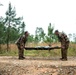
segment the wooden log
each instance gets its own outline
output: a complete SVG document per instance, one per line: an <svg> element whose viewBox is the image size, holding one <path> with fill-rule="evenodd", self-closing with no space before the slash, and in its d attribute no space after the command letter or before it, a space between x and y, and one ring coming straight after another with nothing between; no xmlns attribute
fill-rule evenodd
<svg viewBox="0 0 76 75"><path fill-rule="evenodd" d="M56 49L60 49L62 48L57 46L55 47L25 47L25 50L51 50Z"/></svg>

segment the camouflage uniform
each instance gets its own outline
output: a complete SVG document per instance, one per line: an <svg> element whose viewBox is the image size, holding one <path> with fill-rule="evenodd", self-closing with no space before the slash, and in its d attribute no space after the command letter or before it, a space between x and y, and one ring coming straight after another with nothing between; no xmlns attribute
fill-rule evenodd
<svg viewBox="0 0 76 75"><path fill-rule="evenodd" d="M24 35L20 37L16 42L19 52L19 58L23 58L24 54L24 50L25 44L27 40L27 37Z"/></svg>
<svg viewBox="0 0 76 75"><path fill-rule="evenodd" d="M59 32L58 38L61 43L61 50L62 58L60 59L64 59L67 60L67 52L69 45L69 40L66 34L62 33Z"/></svg>

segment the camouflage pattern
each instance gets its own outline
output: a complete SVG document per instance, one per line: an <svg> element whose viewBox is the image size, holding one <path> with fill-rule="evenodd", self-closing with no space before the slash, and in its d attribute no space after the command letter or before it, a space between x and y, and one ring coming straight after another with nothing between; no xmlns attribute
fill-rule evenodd
<svg viewBox="0 0 76 75"><path fill-rule="evenodd" d="M26 41L27 41L27 37L24 35L20 37L16 42L17 48L18 46L19 54L19 58L23 58L24 54L24 50Z"/></svg>
<svg viewBox="0 0 76 75"><path fill-rule="evenodd" d="M66 59L67 61L67 52L69 45L69 40L67 36L67 35L62 32L62 33L59 32L58 38L61 43L61 49L62 59Z"/></svg>

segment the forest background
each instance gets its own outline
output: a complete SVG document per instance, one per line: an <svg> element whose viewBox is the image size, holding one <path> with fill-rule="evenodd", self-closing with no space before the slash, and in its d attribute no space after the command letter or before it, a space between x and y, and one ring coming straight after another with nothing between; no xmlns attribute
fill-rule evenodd
<svg viewBox="0 0 76 75"><path fill-rule="evenodd" d="M0 55L7 55L5 54L10 55L16 55L18 54L17 49L15 43L18 38L23 35L26 30L26 26L27 26L25 22L23 20L23 16L21 17L19 16L18 18L17 15L15 7L12 7L11 3L9 3L7 11L5 12L5 16L7 17L0 16ZM57 38L54 34L54 25L53 27L51 23L48 23L48 28L47 26L48 30L47 28L47 33L45 33L45 29L44 31L42 27L37 27L35 31L35 34L29 34L27 46L43 46L52 45L52 44L56 46L58 46L61 44L57 42L59 41L58 40ZM68 55L74 55L75 57L76 53L76 35L74 32L73 34L69 33L68 35L69 39L73 38L74 39L70 41L70 44L69 51ZM49 52L44 51L45 52L39 51L41 52L37 51L32 51L28 52L30 51L25 51L25 54L28 55L32 54L33 55L41 55L46 56L55 55L59 55L60 51L49 51L51 52L53 52L49 54ZM32 26L30 24L30 26L32 30ZM46 52L46 54L44 53Z"/></svg>

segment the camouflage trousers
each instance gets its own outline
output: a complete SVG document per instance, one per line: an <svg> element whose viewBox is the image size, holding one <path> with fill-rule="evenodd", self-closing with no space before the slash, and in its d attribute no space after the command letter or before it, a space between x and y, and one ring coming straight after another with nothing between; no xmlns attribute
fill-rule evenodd
<svg viewBox="0 0 76 75"><path fill-rule="evenodd" d="M61 48L61 53L62 59L67 59L67 53L69 45L69 42L67 42L64 47L65 48ZM61 44L62 46L64 45L62 44Z"/></svg>
<svg viewBox="0 0 76 75"><path fill-rule="evenodd" d="M18 47L18 54L19 58L20 58L24 57L24 48L20 46L16 46Z"/></svg>

